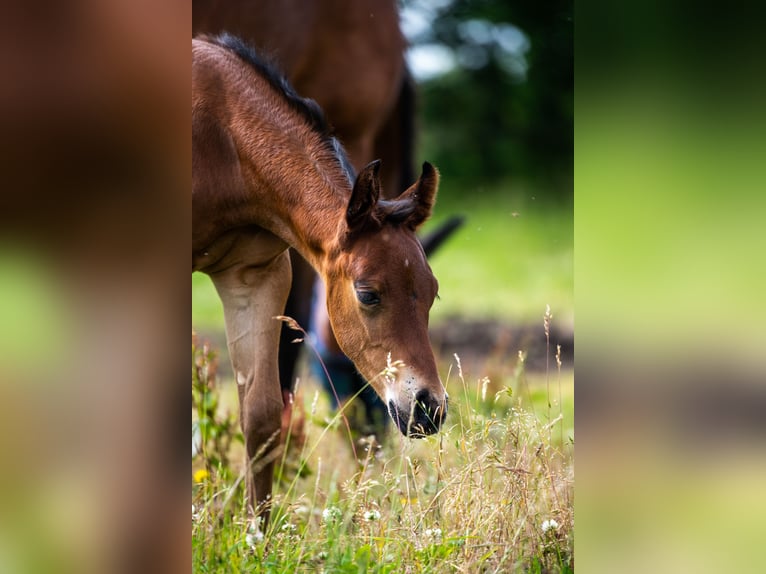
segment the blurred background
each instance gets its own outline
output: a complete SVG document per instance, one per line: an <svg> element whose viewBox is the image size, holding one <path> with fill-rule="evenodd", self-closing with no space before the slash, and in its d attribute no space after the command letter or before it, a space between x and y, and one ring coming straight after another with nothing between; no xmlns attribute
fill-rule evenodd
<svg viewBox="0 0 766 574"><path fill-rule="evenodd" d="M746 2L726 10L709 3L677 2L578 3L577 30L575 269L578 325L577 393L577 562L586 572L755 572L763 569L756 538L766 530L766 439L766 362L760 332L764 317L766 235L763 231L766 142L766 84L763 72L764 37L759 28L764 6Z"/></svg>

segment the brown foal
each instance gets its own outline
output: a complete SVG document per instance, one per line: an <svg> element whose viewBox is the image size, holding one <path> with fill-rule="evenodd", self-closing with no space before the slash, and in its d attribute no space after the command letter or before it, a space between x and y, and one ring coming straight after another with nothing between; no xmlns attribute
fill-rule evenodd
<svg viewBox="0 0 766 574"><path fill-rule="evenodd" d="M330 320L340 346L382 398L402 434L419 438L437 431L446 415L447 395L438 374L427 331L429 311L439 288L414 232L431 213L438 185L438 171L426 162L419 180L393 200L380 199L379 161L368 164L353 181L352 170L340 144L329 133L321 111L314 102L300 98L280 75L237 38L223 36L192 40L193 268L211 276L223 303L228 346L239 391L242 425L249 463L248 498L254 509L267 517L273 470L273 452L280 429L282 401L278 376L277 351L281 323L275 318L283 313L291 278L288 245L302 255L325 281Z"/></svg>

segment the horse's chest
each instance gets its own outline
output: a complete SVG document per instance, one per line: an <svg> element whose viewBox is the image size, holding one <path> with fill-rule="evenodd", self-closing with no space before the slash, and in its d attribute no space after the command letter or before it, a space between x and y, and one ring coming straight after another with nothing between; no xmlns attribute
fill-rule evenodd
<svg viewBox="0 0 766 574"><path fill-rule="evenodd" d="M234 266L250 266L255 267L266 265L285 250L288 246L284 241L265 229L257 226L250 226L230 231L219 237L203 249L198 250L192 254L192 271L202 271L208 273L216 273Z"/></svg>

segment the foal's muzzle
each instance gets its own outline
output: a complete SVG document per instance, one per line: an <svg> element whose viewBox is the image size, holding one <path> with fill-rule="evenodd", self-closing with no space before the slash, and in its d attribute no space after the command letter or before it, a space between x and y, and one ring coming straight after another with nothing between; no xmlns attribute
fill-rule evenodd
<svg viewBox="0 0 766 574"><path fill-rule="evenodd" d="M426 390L421 390L415 395L414 402L411 406L409 411L403 411L393 401L389 401L388 406L389 413L403 435L415 438L421 438L436 433L439 429L446 416L447 406L447 397L442 401L438 401Z"/></svg>

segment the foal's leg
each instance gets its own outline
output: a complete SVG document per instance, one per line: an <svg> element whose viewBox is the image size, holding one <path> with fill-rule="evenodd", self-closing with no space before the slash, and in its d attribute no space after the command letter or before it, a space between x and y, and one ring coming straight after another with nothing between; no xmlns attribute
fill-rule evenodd
<svg viewBox="0 0 766 574"><path fill-rule="evenodd" d="M223 302L228 346L239 392L241 425L245 439L248 463L252 467L247 476L248 506L258 512L258 505L267 501L271 496L275 450L279 445L279 435L283 402L279 383L277 353L281 322L272 317L282 314L289 289L291 274L288 253L285 251L265 264L255 265L240 264L210 275ZM268 521L268 508L260 513Z"/></svg>

